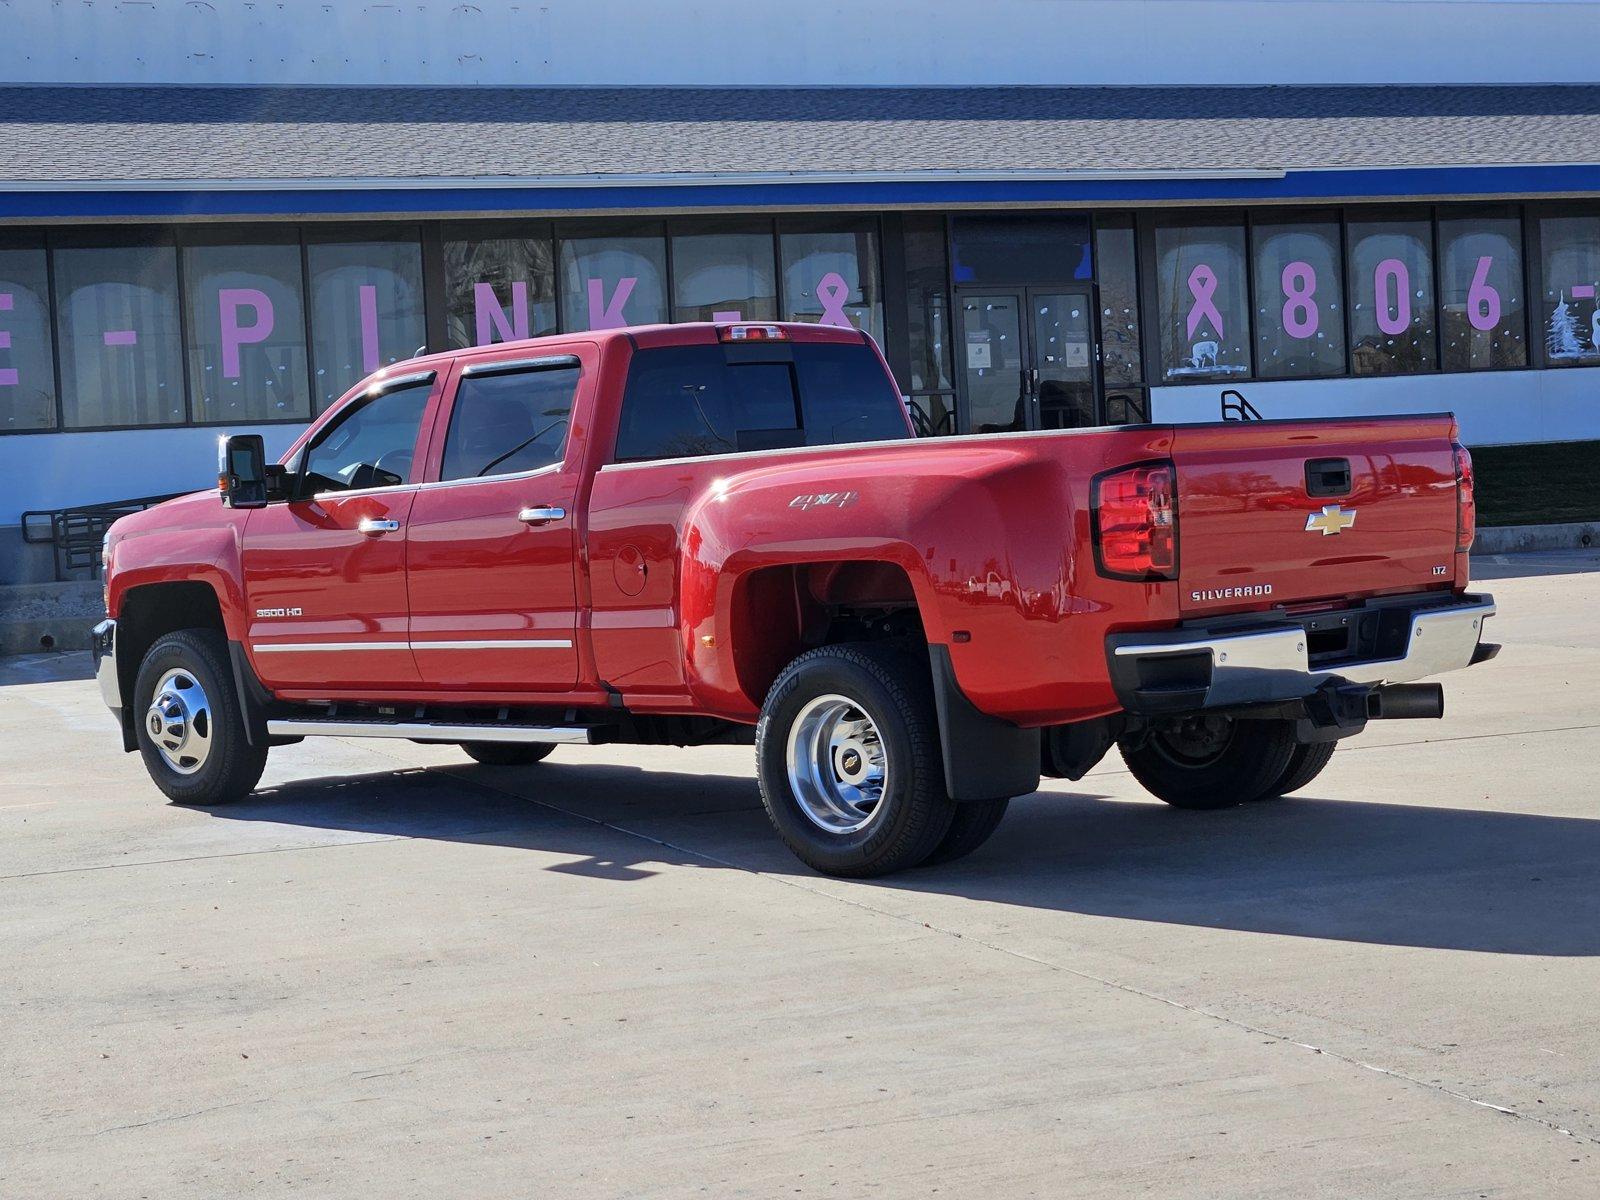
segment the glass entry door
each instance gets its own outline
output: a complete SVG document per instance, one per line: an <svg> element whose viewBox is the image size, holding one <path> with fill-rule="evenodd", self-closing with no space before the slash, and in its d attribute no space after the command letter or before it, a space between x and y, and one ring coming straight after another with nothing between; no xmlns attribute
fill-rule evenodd
<svg viewBox="0 0 1600 1200"><path fill-rule="evenodd" d="M960 292L959 305L962 324L959 349L965 408L965 431L973 432L1068 428L1097 424L1098 367L1091 296L1087 289L1041 287Z"/></svg>

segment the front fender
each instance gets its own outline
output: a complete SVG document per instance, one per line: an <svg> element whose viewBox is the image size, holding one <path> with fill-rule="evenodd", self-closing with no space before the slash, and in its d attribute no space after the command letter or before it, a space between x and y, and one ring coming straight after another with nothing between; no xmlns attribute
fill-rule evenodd
<svg viewBox="0 0 1600 1200"><path fill-rule="evenodd" d="M114 545L108 579L108 615L116 616L122 611L127 595L138 587L169 582L205 582L216 594L228 640L243 641L245 634L245 613L238 525L232 523L196 528L170 528L120 538Z"/></svg>

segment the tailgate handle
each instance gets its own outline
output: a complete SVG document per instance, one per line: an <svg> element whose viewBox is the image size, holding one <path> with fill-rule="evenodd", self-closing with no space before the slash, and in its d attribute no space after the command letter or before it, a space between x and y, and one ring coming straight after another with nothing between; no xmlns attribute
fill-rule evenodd
<svg viewBox="0 0 1600 1200"><path fill-rule="evenodd" d="M1309 497L1330 497L1347 495L1351 492L1352 482L1349 460L1344 458L1309 459L1305 466L1306 490Z"/></svg>

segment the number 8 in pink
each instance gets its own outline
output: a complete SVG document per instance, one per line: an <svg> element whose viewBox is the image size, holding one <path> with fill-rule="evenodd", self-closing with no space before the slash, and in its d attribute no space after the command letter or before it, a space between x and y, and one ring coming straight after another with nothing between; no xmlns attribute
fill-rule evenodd
<svg viewBox="0 0 1600 1200"><path fill-rule="evenodd" d="M1283 329L1291 338L1304 339L1314 336L1320 325L1320 313L1314 298L1317 282L1315 269L1308 263L1296 260L1286 264L1281 275L1281 285L1286 298L1282 310Z"/></svg>
<svg viewBox="0 0 1600 1200"><path fill-rule="evenodd" d="M1389 258L1379 262L1374 272L1374 296L1376 323L1381 331L1391 335L1400 334L1408 328L1411 320L1410 287L1409 272L1405 263L1399 259ZM1392 308L1389 302L1391 280L1393 285L1394 301Z"/></svg>

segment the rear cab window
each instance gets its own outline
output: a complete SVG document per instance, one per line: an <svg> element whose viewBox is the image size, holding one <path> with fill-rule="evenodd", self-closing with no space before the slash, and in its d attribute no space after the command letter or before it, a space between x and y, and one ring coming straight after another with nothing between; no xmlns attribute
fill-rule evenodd
<svg viewBox="0 0 1600 1200"><path fill-rule="evenodd" d="M620 463L799 447L907 439L913 437L898 392L872 348L866 343L800 342L738 345L725 344L644 348L634 354L624 393L614 457Z"/></svg>

